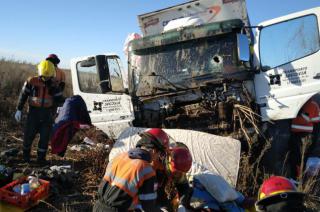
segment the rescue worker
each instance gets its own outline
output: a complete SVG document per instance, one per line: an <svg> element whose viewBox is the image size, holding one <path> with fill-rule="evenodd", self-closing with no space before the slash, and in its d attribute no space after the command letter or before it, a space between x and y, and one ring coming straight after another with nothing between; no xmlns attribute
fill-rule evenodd
<svg viewBox="0 0 320 212"><path fill-rule="evenodd" d="M63 92L64 91L66 78L64 71L59 68L58 67L59 62L60 64L60 60L56 54L51 54L45 59L53 63L55 67L56 73L56 75L55 80L58 85L60 88L61 92Z"/></svg>
<svg viewBox="0 0 320 212"><path fill-rule="evenodd" d="M40 135L40 139L38 144L37 155L37 162L43 165L46 161L46 155L51 128L53 123L52 116L52 109L54 102L58 102L63 101L62 94L59 89L53 82L55 75L55 67L50 61L44 60L37 66L38 70L38 76L30 77L24 84L19 97L17 109L15 116L16 121L19 122L21 121L22 111L25 103L28 99L29 109L24 131L23 152L23 160L26 162L30 162L30 153L33 141L37 133L41 134Z"/></svg>
<svg viewBox="0 0 320 212"><path fill-rule="evenodd" d="M310 174L313 172L316 174L320 167L320 132L320 113L319 100L316 96L311 99L304 105L296 118L292 122L291 126L291 130L293 133L291 140L292 144L290 145L290 149L292 153L290 155L291 169L295 169L296 175L291 177L296 177L300 175L303 171L301 168L301 162L306 162L306 172ZM303 152L305 155L306 161L301 161L302 157L301 153L303 144L307 144L308 148Z"/></svg>
<svg viewBox="0 0 320 212"><path fill-rule="evenodd" d="M160 207L156 203L157 196L156 189L156 173L154 167L159 167L165 157L168 146L169 139L165 137L167 135L160 129L152 129L140 135L141 139L136 143L136 148L132 149L127 152L118 154L108 165L103 179L98 190L98 199L94 206L93 211L127 211L130 209L134 209L139 203L144 211L160 211Z"/></svg>
<svg viewBox="0 0 320 212"><path fill-rule="evenodd" d="M260 212L300 212L305 211L304 203L304 193L298 192L296 186L288 179L284 177L280 176L273 176L268 179L264 181L259 191L258 197L258 201L256 203L256 210Z"/></svg>
<svg viewBox="0 0 320 212"><path fill-rule="evenodd" d="M291 120L282 120L277 122L269 128L270 134L273 135L271 141L271 147L265 156L265 171L270 174L280 175L284 175L287 177L296 179L303 171L301 165L305 163L306 171L311 170L314 172L320 171L320 96L316 95L307 102L301 109L295 119ZM303 144L311 144L303 153L306 161L302 161L302 148Z"/></svg>
<svg viewBox="0 0 320 212"><path fill-rule="evenodd" d="M173 202L172 201L176 196L170 197L167 194L166 189L172 185L174 189L176 189L179 199L179 204L183 205L186 209L193 209L190 205L190 199L192 194L192 190L189 185L186 174L190 169L192 164L192 159L191 154L187 146L181 142L177 142L172 144L173 148L169 149L169 138L168 134L161 129L157 128L153 128L139 134L144 138L154 138L164 144L166 148L166 157L162 156L160 158L161 160L153 166L156 172L158 186L157 195L158 196L157 201L163 211L172 211Z"/></svg>
<svg viewBox="0 0 320 212"><path fill-rule="evenodd" d="M164 170L164 164L167 154L169 150L169 137L162 129L158 128L152 128L148 130L138 134L140 135L142 140L155 140L159 142L160 143L162 143L165 148L165 150L160 156L160 160L155 163L153 163L153 166L154 170Z"/></svg>
<svg viewBox="0 0 320 212"><path fill-rule="evenodd" d="M192 194L192 189L189 185L186 174L190 169L192 165L192 157L190 152L188 148L182 143L177 143L175 147L171 148L165 164L165 170L157 170L158 188L158 202L162 209L169 211L173 211L174 202L173 200L179 199L179 204L183 206L187 209L193 209L190 205L190 201ZM176 189L177 195L169 197L167 193L170 193L172 196L172 191L165 191L168 189Z"/></svg>

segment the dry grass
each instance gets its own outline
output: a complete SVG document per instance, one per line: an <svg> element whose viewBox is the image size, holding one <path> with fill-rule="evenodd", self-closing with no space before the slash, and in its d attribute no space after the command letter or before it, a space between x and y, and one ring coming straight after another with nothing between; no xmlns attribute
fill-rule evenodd
<svg viewBox="0 0 320 212"><path fill-rule="evenodd" d="M266 176L260 164L265 153L270 147L270 141L266 138L264 134L260 129L260 115L255 112L250 106L250 101L248 96L248 99L247 105L234 104L233 115L233 121L239 123L239 128L243 135L246 143L242 143L242 156L241 154L239 173L237 186L237 190L241 192L246 196L252 197L256 197L261 184L268 176Z"/></svg>
<svg viewBox="0 0 320 212"><path fill-rule="evenodd" d="M247 142L248 149L242 153L241 157L238 181L237 190L241 192L246 196L257 197L258 192L261 185L264 180L270 177L268 174L265 174L263 168L260 163L267 150L271 147L271 143L259 128L259 115L250 108L242 105L234 105L234 114L238 119L240 124L240 128ZM320 189L319 174L316 176L310 176L303 172L304 168L304 162L307 156L306 155L311 144L312 137L310 135L303 138L300 155L301 160L299 176L297 176L298 190L306 194L306 199L305 204L308 211L317 211L320 207L320 197L319 199ZM259 139L253 139L252 132L254 130L254 134L259 136ZM285 164L288 159L288 153L284 163ZM283 173L285 173L285 167L283 167Z"/></svg>
<svg viewBox="0 0 320 212"><path fill-rule="evenodd" d="M7 60L3 58L1 59L0 60L0 71L1 81L0 86L1 96L4 97L17 97L23 85L23 84L28 77L37 76L37 71L36 66L37 65L19 61ZM69 70L64 70L66 74L66 83L65 96L71 96L72 92L71 75Z"/></svg>
<svg viewBox="0 0 320 212"><path fill-rule="evenodd" d="M1 81L0 88L2 96L6 97L11 96L17 96L19 93L25 80L30 76L34 76L36 74L36 70L35 65L27 63L25 63L17 61L9 61L4 59L0 59L0 71Z"/></svg>

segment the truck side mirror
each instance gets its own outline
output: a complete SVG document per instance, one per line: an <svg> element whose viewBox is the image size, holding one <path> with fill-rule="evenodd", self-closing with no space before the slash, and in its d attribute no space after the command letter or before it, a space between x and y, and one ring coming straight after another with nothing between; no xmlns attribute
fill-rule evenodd
<svg viewBox="0 0 320 212"><path fill-rule="evenodd" d="M101 89L101 92L104 93L110 92L112 90L110 78L109 69L107 59L108 58L104 55L97 55L95 58L96 63L96 67L98 71L99 81L100 81L99 85Z"/></svg>
<svg viewBox="0 0 320 212"><path fill-rule="evenodd" d="M237 34L237 43L238 57L239 61L245 62L249 62L250 58L250 52L249 41L246 35L244 34Z"/></svg>

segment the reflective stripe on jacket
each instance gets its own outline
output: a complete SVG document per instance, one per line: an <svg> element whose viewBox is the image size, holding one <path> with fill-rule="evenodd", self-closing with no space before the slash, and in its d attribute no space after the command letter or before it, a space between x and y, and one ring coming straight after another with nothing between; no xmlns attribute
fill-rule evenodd
<svg viewBox="0 0 320 212"><path fill-rule="evenodd" d="M30 106L37 107L43 107L48 108L52 106L53 104L53 98L49 93L49 87L38 77L34 77L30 79L29 79L27 83L27 85L29 84L32 92L30 94L29 99L28 101Z"/></svg>
<svg viewBox="0 0 320 212"><path fill-rule="evenodd" d="M314 123L318 123L320 120L320 110L319 106L317 102L312 100L309 100L302 108L300 113L299 114L296 118L292 120L291 131L294 132L305 132L309 133L313 131L313 125Z"/></svg>
<svg viewBox="0 0 320 212"><path fill-rule="evenodd" d="M139 188L143 185L145 181L155 176L155 172L152 167L150 163L144 160L138 159L134 159L130 158L128 153L123 153L116 157L113 161L109 163L104 176L104 180L108 182L110 186L115 186L128 194L132 199L133 206L134 205L138 204L139 200L149 200L156 199L156 193L142 194L138 194Z"/></svg>
<svg viewBox="0 0 320 212"><path fill-rule="evenodd" d="M20 94L20 96L18 102L18 110L22 110L24 105L28 98L28 102L30 106L40 108L50 108L53 106L54 98L58 98L56 99L62 98L62 94L59 89L59 88L54 86L51 80L44 82L37 76L33 77L30 77L25 83Z"/></svg>
<svg viewBox="0 0 320 212"><path fill-rule="evenodd" d="M301 115L305 120L309 122L316 123L320 122L320 110L319 106L317 102L312 100L310 100L303 106L302 110Z"/></svg>
<svg viewBox="0 0 320 212"><path fill-rule="evenodd" d="M294 119L292 120L291 129L292 132L306 132L311 133L313 130L313 123L311 122L306 121L301 115L299 115Z"/></svg>

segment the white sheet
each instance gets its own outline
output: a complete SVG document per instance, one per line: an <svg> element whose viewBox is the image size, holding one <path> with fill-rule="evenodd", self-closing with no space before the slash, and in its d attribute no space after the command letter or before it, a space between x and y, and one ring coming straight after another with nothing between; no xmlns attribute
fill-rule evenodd
<svg viewBox="0 0 320 212"><path fill-rule="evenodd" d="M241 145L239 141L235 139L227 137L218 136L202 132L178 129L163 129L170 136L172 140L186 144L190 150L193 160L193 164L189 174L193 175L199 174L206 170L219 175L234 187L236 185L239 167ZM138 128L130 127L123 131L114 145L109 155L109 159L110 161L119 153L127 151L132 148L134 148L136 143L140 137L137 133L147 130L147 128Z"/></svg>

